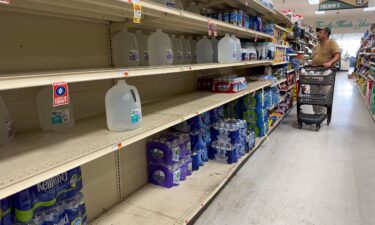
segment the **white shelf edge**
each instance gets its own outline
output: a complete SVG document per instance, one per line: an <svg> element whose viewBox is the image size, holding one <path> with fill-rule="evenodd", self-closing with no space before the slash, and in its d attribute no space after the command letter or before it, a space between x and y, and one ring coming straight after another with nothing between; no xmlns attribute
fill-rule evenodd
<svg viewBox="0 0 375 225"><path fill-rule="evenodd" d="M287 54L287 56L298 56L298 54L296 53L291 53Z"/></svg>
<svg viewBox="0 0 375 225"><path fill-rule="evenodd" d="M284 79L278 80L276 83L272 84L272 87L276 86L288 80L285 78Z"/></svg>
<svg viewBox="0 0 375 225"><path fill-rule="evenodd" d="M90 81L109 79L118 79L130 77L134 77L156 75L174 73L193 71L230 67L249 66L253 66L272 65L272 60L261 60L259 61L252 61L229 63L194 64L188 65L165 66L125 68L105 69L98 69L69 71L63 72L65 71L31 73L9 74L0 75L0 90L4 90L49 85L55 82L66 82L70 83Z"/></svg>
<svg viewBox="0 0 375 225"><path fill-rule="evenodd" d="M152 184L148 184L121 202L116 206L91 223L91 225L99 225L114 224L118 221L123 221L125 220L132 224L131 218L138 213L134 214L133 212L126 213L125 211L132 206L139 208L139 210L144 210L149 211L155 214L155 216L161 216L171 218L176 222L172 224L189 224L192 220L215 196L227 183L233 176L247 161L257 150L266 139L266 135L262 137L257 137L255 148L241 158L237 163L230 165L223 163L219 163L214 160L207 161L207 165L203 166L199 171L193 173L192 177L188 177L186 181L183 181L179 187L173 187L172 189L160 188ZM219 176L222 176L220 181L215 187L211 187L208 193L204 190L194 190L202 186L194 185L195 189L191 192L202 193L198 196L191 196L191 198L197 199L194 205L187 205L181 203L181 205L186 206L181 213L181 217L175 218L170 215L163 213L161 208L156 212L146 208L144 208L137 203L137 198L143 196L144 194L151 195L151 192L156 192L151 196L159 196L159 200L161 192L164 196L167 192L168 197L179 195L179 192L184 192L184 194L190 194L183 191L183 188L186 188L190 184L197 181L191 181L197 177L193 177L201 175L203 169L204 171L210 165L214 166L214 167L210 173L203 175L212 176L213 173L220 168L224 167L228 167L223 174L222 170ZM288 115L295 106L295 102L292 108L290 109L274 123L267 133L268 136L275 130ZM120 217L115 219L117 221L112 221L110 220L115 217ZM202 180L209 180L202 177L198 177ZM147 224L139 223L139 225L145 225ZM140 201L144 204L143 200L141 198ZM168 204L169 200L164 203ZM137 220L136 215L134 219ZM178 200L182 201L179 197ZM148 219L152 220L154 219L150 218Z"/></svg>
<svg viewBox="0 0 375 225"><path fill-rule="evenodd" d="M149 104L142 108L144 112L144 123L141 128L128 132L109 132L106 127L104 115L86 119L76 124L76 128L73 128L66 132L47 132L39 131L18 135L12 143L4 147L0 148L0 170L9 171L8 173L0 175L0 199L4 198L54 176L115 151L113 145L121 144L124 147L175 125L183 121L239 98L245 95L272 85L270 81L264 81L260 82L251 82L246 90L242 92L231 94L218 94L210 92L202 92L198 91L179 96L163 101ZM28 161L27 167L20 167L12 168L16 165L22 165L23 161ZM82 143L87 143L78 150L73 146L82 146ZM175 102L179 102L177 111ZM32 137L44 137L41 139L36 139ZM62 157L58 157L63 153Z"/></svg>
<svg viewBox="0 0 375 225"><path fill-rule="evenodd" d="M281 45L275 44L275 47L280 48L289 48L289 46Z"/></svg>
<svg viewBox="0 0 375 225"><path fill-rule="evenodd" d="M285 28L276 24L274 25L276 29L280 30L289 34L293 33L289 31Z"/></svg>
<svg viewBox="0 0 375 225"><path fill-rule="evenodd" d="M287 73L291 73L295 71L294 69L290 69L292 70L288 70Z"/></svg>
<svg viewBox="0 0 375 225"><path fill-rule="evenodd" d="M290 62L286 61L282 61L284 62L272 62L272 65L275 66L280 65L287 64Z"/></svg>

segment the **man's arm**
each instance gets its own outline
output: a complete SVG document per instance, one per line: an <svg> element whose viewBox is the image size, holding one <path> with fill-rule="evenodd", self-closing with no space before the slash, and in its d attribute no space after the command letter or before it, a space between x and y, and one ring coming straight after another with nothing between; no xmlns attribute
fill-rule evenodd
<svg viewBox="0 0 375 225"><path fill-rule="evenodd" d="M330 68L336 63L340 60L340 53L338 52L336 53L335 53L334 57L328 62L324 64L325 69L326 68Z"/></svg>

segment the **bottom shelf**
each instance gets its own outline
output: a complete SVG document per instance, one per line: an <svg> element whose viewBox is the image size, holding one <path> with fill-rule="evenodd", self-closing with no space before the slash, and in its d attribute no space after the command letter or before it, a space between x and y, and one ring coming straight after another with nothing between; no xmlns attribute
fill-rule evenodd
<svg viewBox="0 0 375 225"><path fill-rule="evenodd" d="M199 213L219 192L258 148L263 142L267 136L256 139L256 146L252 151L244 156L236 164L226 164L212 160L207 162L200 170L193 172L193 175L187 178L180 186L169 189L149 184L144 187L104 214L90 224L97 225L120 224L135 224L139 225L154 224L172 225L183 224L189 224ZM289 110L284 116L277 120L269 130L268 135L278 126L291 110Z"/></svg>
<svg viewBox="0 0 375 225"><path fill-rule="evenodd" d="M374 121L375 123L375 114L372 114L370 108L370 107L367 103L365 97L362 92L359 86L357 85L359 84L356 84L358 91L360 94L369 112L369 113Z"/></svg>

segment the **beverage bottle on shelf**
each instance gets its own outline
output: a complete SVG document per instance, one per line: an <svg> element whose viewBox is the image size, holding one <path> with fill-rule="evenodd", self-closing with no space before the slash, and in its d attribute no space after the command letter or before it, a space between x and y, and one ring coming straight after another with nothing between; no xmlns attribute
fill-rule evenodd
<svg viewBox="0 0 375 225"><path fill-rule="evenodd" d="M184 61L184 55L182 41L174 35L171 35L170 39L171 39L173 54L173 64L182 64Z"/></svg>
<svg viewBox="0 0 375 225"><path fill-rule="evenodd" d="M228 63L235 62L236 60L236 53L235 49L236 47L236 43L233 38L230 37L229 34L227 34L219 41L218 50L218 61L221 63Z"/></svg>
<svg viewBox="0 0 375 225"><path fill-rule="evenodd" d="M0 97L0 146L6 145L7 144L11 142L14 138L15 134L15 130L14 123L8 110L1 96Z"/></svg>
<svg viewBox="0 0 375 225"><path fill-rule="evenodd" d="M173 54L171 41L168 35L164 33L163 33L161 29L157 29L157 31L151 34L148 39L149 55L149 62L151 66L164 65L171 65L173 62Z"/></svg>
<svg viewBox="0 0 375 225"><path fill-rule="evenodd" d="M197 41L195 40L191 37L188 38L190 44L191 50L191 63L197 63L197 50L196 52Z"/></svg>
<svg viewBox="0 0 375 225"><path fill-rule="evenodd" d="M112 46L113 62L114 66L119 67L125 67L123 66L130 67L139 66L139 56L138 43L135 35L129 32L128 32L126 28L125 27L122 31L114 35L112 39Z"/></svg>
<svg viewBox="0 0 375 225"><path fill-rule="evenodd" d="M198 42L196 47L197 55L197 62L200 63L212 63L213 61L213 53L212 42L206 37L208 36L203 36Z"/></svg>
<svg viewBox="0 0 375 225"><path fill-rule="evenodd" d="M135 34L138 42L139 50L139 62L141 66L149 66L149 59L148 42L148 36L140 31L141 30L137 30Z"/></svg>
<svg viewBox="0 0 375 225"><path fill-rule="evenodd" d="M53 90L52 86L46 86L39 91L37 95L37 104L39 124L41 128L46 131L50 131L54 130L57 131L63 129L70 128L74 127L75 123L73 108L73 105L70 99L69 104L55 107L53 107Z"/></svg>
<svg viewBox="0 0 375 225"><path fill-rule="evenodd" d="M242 57L242 49L240 40L234 35L231 36L235 42L236 60L234 61L241 61Z"/></svg>
<svg viewBox="0 0 375 225"><path fill-rule="evenodd" d="M105 98L106 111L107 123L108 129L112 131L124 131L138 129L141 125L142 118L140 97L136 87L126 84L125 80L118 80L117 84L109 90L107 92Z"/></svg>
<svg viewBox="0 0 375 225"><path fill-rule="evenodd" d="M183 36L181 36L180 39L182 44L183 50L183 63L188 64L190 64L192 60L192 52L191 48L190 41Z"/></svg>
<svg viewBox="0 0 375 225"><path fill-rule="evenodd" d="M214 37L210 40L212 41L213 51L213 62L217 63L218 61L218 50L219 40Z"/></svg>

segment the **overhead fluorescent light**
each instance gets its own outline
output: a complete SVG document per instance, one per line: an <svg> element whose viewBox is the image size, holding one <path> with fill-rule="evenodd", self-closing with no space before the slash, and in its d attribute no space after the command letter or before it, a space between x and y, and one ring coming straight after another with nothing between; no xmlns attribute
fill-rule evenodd
<svg viewBox="0 0 375 225"><path fill-rule="evenodd" d="M319 0L308 0L308 2L310 5L314 5L319 4Z"/></svg>
<svg viewBox="0 0 375 225"><path fill-rule="evenodd" d="M326 11L315 11L315 15L322 15L326 13Z"/></svg>
<svg viewBox="0 0 375 225"><path fill-rule="evenodd" d="M367 7L369 8L364 8L363 11L375 11L375 7Z"/></svg>

